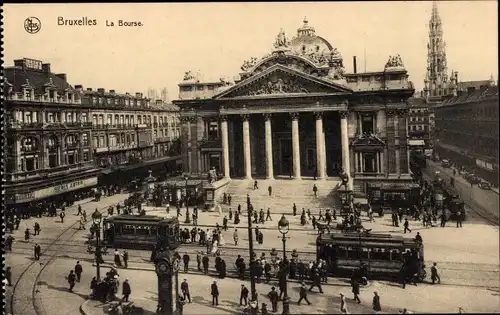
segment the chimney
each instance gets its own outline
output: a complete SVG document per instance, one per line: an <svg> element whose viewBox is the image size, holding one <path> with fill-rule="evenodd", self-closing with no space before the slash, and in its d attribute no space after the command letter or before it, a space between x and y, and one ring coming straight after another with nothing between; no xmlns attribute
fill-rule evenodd
<svg viewBox="0 0 500 315"><path fill-rule="evenodd" d="M92 91L92 88L87 88L87 91Z"/></svg>
<svg viewBox="0 0 500 315"><path fill-rule="evenodd" d="M162 104L162 100L156 100L155 103L157 105L161 105Z"/></svg>
<svg viewBox="0 0 500 315"><path fill-rule="evenodd" d="M50 73L51 72L50 63L43 63L42 66L42 71L48 73Z"/></svg>
<svg viewBox="0 0 500 315"><path fill-rule="evenodd" d="M24 60L22 59L16 59L18 60L14 60L14 66L17 67L23 67L24 65Z"/></svg>
<svg viewBox="0 0 500 315"><path fill-rule="evenodd" d="M353 73L356 74L357 72L357 57L355 56L353 56Z"/></svg>
<svg viewBox="0 0 500 315"><path fill-rule="evenodd" d="M135 93L136 98L142 98L142 93L137 92L136 95Z"/></svg>
<svg viewBox="0 0 500 315"><path fill-rule="evenodd" d="M114 94L115 94L115 90L110 90L109 93Z"/></svg>
<svg viewBox="0 0 500 315"><path fill-rule="evenodd" d="M84 89L83 88L83 86L81 85L75 85L74 88L78 90Z"/></svg>
<svg viewBox="0 0 500 315"><path fill-rule="evenodd" d="M56 74L56 77L60 78L65 81L67 81L67 74L63 73L61 74Z"/></svg>
<svg viewBox="0 0 500 315"><path fill-rule="evenodd" d="M99 88L97 89L98 93L104 93L105 91L105 89L103 88Z"/></svg>

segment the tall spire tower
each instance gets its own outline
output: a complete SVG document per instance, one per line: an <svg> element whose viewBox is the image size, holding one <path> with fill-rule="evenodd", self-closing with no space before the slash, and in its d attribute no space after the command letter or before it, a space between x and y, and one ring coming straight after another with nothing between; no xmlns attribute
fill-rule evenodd
<svg viewBox="0 0 500 315"><path fill-rule="evenodd" d="M429 41L427 45L428 54L427 63L427 71L424 83L424 93L426 98L444 96L450 93L449 88L449 84L447 72L446 45L443 39L443 33L441 19L438 11L437 2L433 0L432 14L429 23Z"/></svg>

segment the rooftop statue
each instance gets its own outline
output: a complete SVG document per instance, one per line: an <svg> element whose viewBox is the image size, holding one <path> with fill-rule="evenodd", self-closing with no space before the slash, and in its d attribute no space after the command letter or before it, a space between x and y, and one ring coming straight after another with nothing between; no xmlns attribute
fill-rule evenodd
<svg viewBox="0 0 500 315"><path fill-rule="evenodd" d="M258 59L254 57L253 57L249 60L244 61L243 65L241 66L241 70L243 71L247 71L252 68L256 65Z"/></svg>
<svg viewBox="0 0 500 315"><path fill-rule="evenodd" d="M185 71L184 79L182 80L186 81L196 79L196 78L192 73L192 71L187 71L186 73Z"/></svg>
<svg viewBox="0 0 500 315"><path fill-rule="evenodd" d="M277 36L275 41L274 46L276 48L288 47L288 43L289 44L284 31L281 29Z"/></svg>
<svg viewBox="0 0 500 315"><path fill-rule="evenodd" d="M396 56L390 56L388 61L387 62L385 66L385 68L394 67L404 67L401 57L398 53Z"/></svg>

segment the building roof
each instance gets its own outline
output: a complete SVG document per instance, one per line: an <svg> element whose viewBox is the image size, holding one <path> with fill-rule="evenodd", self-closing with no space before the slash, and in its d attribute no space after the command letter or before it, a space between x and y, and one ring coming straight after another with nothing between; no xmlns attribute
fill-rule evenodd
<svg viewBox="0 0 500 315"><path fill-rule="evenodd" d="M440 104L440 106L445 106L459 104L468 102L479 101L494 98L498 99L498 93L499 91L498 86L492 86L482 89L477 89L471 93L464 93L460 95L447 99Z"/></svg>
<svg viewBox="0 0 500 315"><path fill-rule="evenodd" d="M428 107L426 100L424 98L416 97L412 97L408 99L408 103L410 107Z"/></svg>
<svg viewBox="0 0 500 315"><path fill-rule="evenodd" d="M38 70L14 66L5 68L5 75L7 82L11 84L14 92L22 92L23 86L27 84L34 88L35 94L44 94L46 85L54 88L58 91L62 92L68 89L73 90L73 87L64 79L51 72L46 72L42 70Z"/></svg>
<svg viewBox="0 0 500 315"><path fill-rule="evenodd" d="M477 89L481 88L481 86L491 86L493 82L490 80L478 80L474 81L463 81L458 83L457 86L458 90L466 90L469 88L473 87Z"/></svg>

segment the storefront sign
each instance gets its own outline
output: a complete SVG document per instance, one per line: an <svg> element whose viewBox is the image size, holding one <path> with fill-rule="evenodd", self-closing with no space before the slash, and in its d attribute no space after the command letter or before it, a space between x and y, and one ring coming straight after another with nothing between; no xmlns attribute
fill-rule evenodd
<svg viewBox="0 0 500 315"><path fill-rule="evenodd" d="M66 192L80 189L86 187L93 186L97 185L97 177L93 177L87 179L79 180L55 186L45 188L26 193L20 194L16 194L15 197L16 202L26 202L44 198Z"/></svg>

